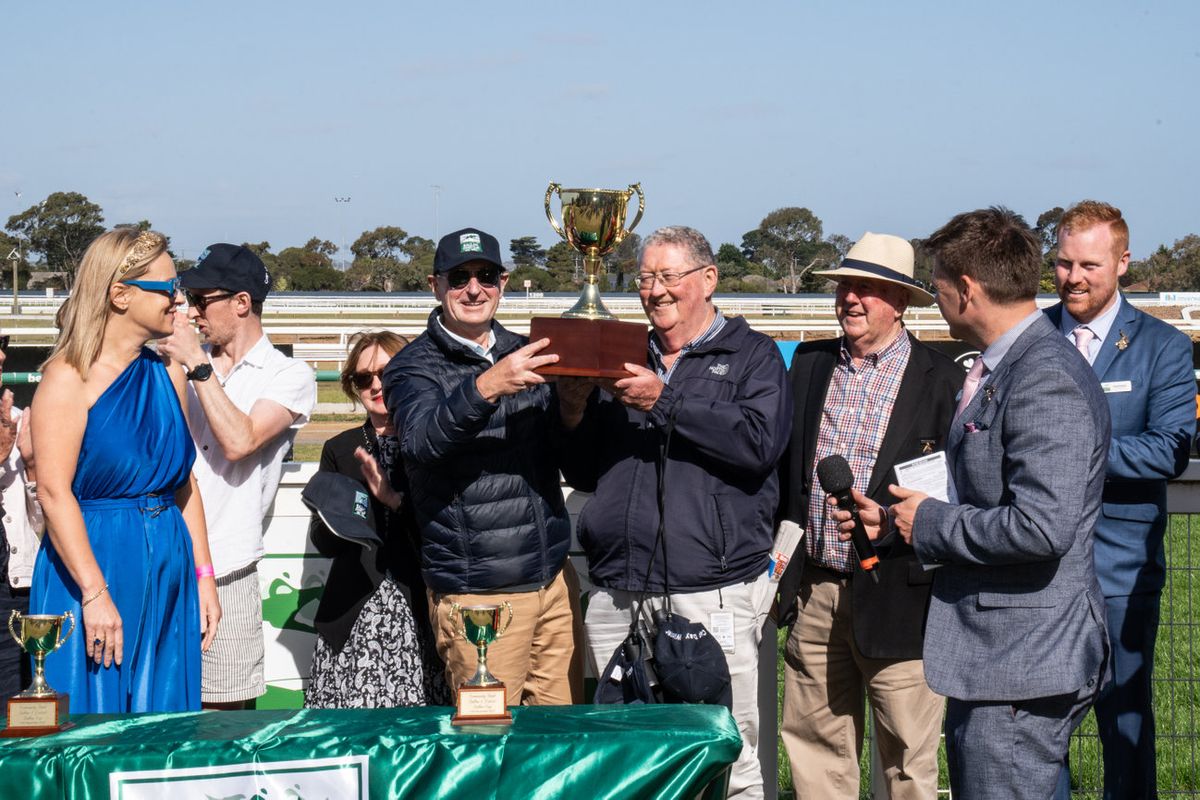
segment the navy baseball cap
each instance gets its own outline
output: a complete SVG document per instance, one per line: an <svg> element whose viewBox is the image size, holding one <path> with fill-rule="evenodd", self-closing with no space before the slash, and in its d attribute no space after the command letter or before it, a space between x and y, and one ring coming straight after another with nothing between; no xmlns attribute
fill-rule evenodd
<svg viewBox="0 0 1200 800"><path fill-rule="evenodd" d="M267 297L270 287L270 277L261 258L246 247L224 243L211 244L201 253L194 267L179 273L181 283L185 290L212 289L222 289L233 292L247 292L253 301L262 301Z"/></svg>
<svg viewBox="0 0 1200 800"><path fill-rule="evenodd" d="M499 244L496 237L474 228L464 228L442 237L438 244L434 260L434 274L443 274L452 269L474 261L483 261L494 265L504 270Z"/></svg>
<svg viewBox="0 0 1200 800"><path fill-rule="evenodd" d="M369 549L375 549L383 542L375 528L367 486L346 475L330 471L317 471L302 491L301 498L304 504L320 518L334 535Z"/></svg>

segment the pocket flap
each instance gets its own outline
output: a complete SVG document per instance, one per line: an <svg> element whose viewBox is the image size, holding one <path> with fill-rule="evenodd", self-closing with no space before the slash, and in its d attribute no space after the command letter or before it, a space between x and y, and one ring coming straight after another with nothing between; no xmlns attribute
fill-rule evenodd
<svg viewBox="0 0 1200 800"><path fill-rule="evenodd" d="M978 596L978 606L986 608L1003 608L1007 607L1026 608L1047 608L1059 605L1056 601L1043 592L1024 593L986 592L981 591Z"/></svg>
<svg viewBox="0 0 1200 800"><path fill-rule="evenodd" d="M1144 522L1150 522L1156 519L1160 513L1157 505L1152 503L1116 503L1104 502L1102 508L1103 515L1108 518Z"/></svg>

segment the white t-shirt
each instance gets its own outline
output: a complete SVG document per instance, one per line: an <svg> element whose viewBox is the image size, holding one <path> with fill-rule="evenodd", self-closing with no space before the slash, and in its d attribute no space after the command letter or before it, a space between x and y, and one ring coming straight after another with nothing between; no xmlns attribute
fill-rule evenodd
<svg viewBox="0 0 1200 800"><path fill-rule="evenodd" d="M263 520L274 499L281 475L283 458L293 442L296 432L307 422L316 402L316 381L312 369L303 361L288 357L274 348L265 334L227 376L215 371L210 380L218 380L235 407L247 414L259 399L272 400L297 415L295 422L284 432L255 454L236 462L226 460L204 412L191 381L188 388L189 426L197 451L194 469L204 507L209 542L216 576L223 576L258 561L263 555Z"/></svg>

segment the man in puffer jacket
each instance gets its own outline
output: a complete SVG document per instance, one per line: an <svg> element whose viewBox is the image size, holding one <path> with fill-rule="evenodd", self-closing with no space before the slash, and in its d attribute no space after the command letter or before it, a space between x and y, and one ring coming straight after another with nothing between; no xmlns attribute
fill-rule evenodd
<svg viewBox="0 0 1200 800"><path fill-rule="evenodd" d="M719 275L706 237L688 227L659 229L644 240L639 257L639 295L652 328L646 364L626 364L631 377L602 384L605 392L595 392L582 381L560 379L558 388L564 429L562 473L574 488L596 493L582 511L578 528L592 584L585 627L589 653L597 674L629 629L637 596L649 591L645 612L662 610L669 591L673 612L705 625L723 649L731 676L732 710L744 743L730 779L729 797L762 798L762 776L757 756L759 729L757 706L758 649L774 589L766 574L779 492L776 466L788 442L793 410L785 366L776 343L750 328L743 318L725 318L711 301ZM663 545L656 547L660 519L657 484L663 483Z"/></svg>
<svg viewBox="0 0 1200 800"><path fill-rule="evenodd" d="M441 238L429 283L441 305L430 314L427 331L393 357L382 375L387 405L395 423L411 501L422 536L422 570L429 592L433 626L451 687L457 687L473 675L478 660L475 646L455 634L450 618L451 605L512 604L512 624L488 652L488 669L506 685L508 705L577 703L582 698L582 653L578 579L567 559L571 531L549 435L558 421L551 388L533 369L558 360L556 355L537 355L549 341L530 342L493 321L507 278L495 237L469 227Z"/></svg>

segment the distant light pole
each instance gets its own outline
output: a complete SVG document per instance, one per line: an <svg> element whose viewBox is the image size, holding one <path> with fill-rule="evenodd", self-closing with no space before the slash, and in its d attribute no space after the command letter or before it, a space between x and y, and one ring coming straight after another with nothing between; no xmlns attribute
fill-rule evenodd
<svg viewBox="0 0 1200 800"><path fill-rule="evenodd" d="M21 260L20 247L19 243L7 257L12 261L13 289L12 314L15 316L20 314L20 308L18 290L19 279L18 274L18 268ZM21 191L14 191L18 213L20 203Z"/></svg>
<svg viewBox="0 0 1200 800"><path fill-rule="evenodd" d="M434 243L438 242L440 238L439 209L440 199L440 194L443 187L440 185L431 185L430 187L434 192L434 214L435 230Z"/></svg>
<svg viewBox="0 0 1200 800"><path fill-rule="evenodd" d="M341 252L343 257L342 262L343 272L346 267L346 216L348 212L348 206L352 197L346 196L344 197L334 197L335 203L343 206L347 210L342 213L341 226Z"/></svg>

